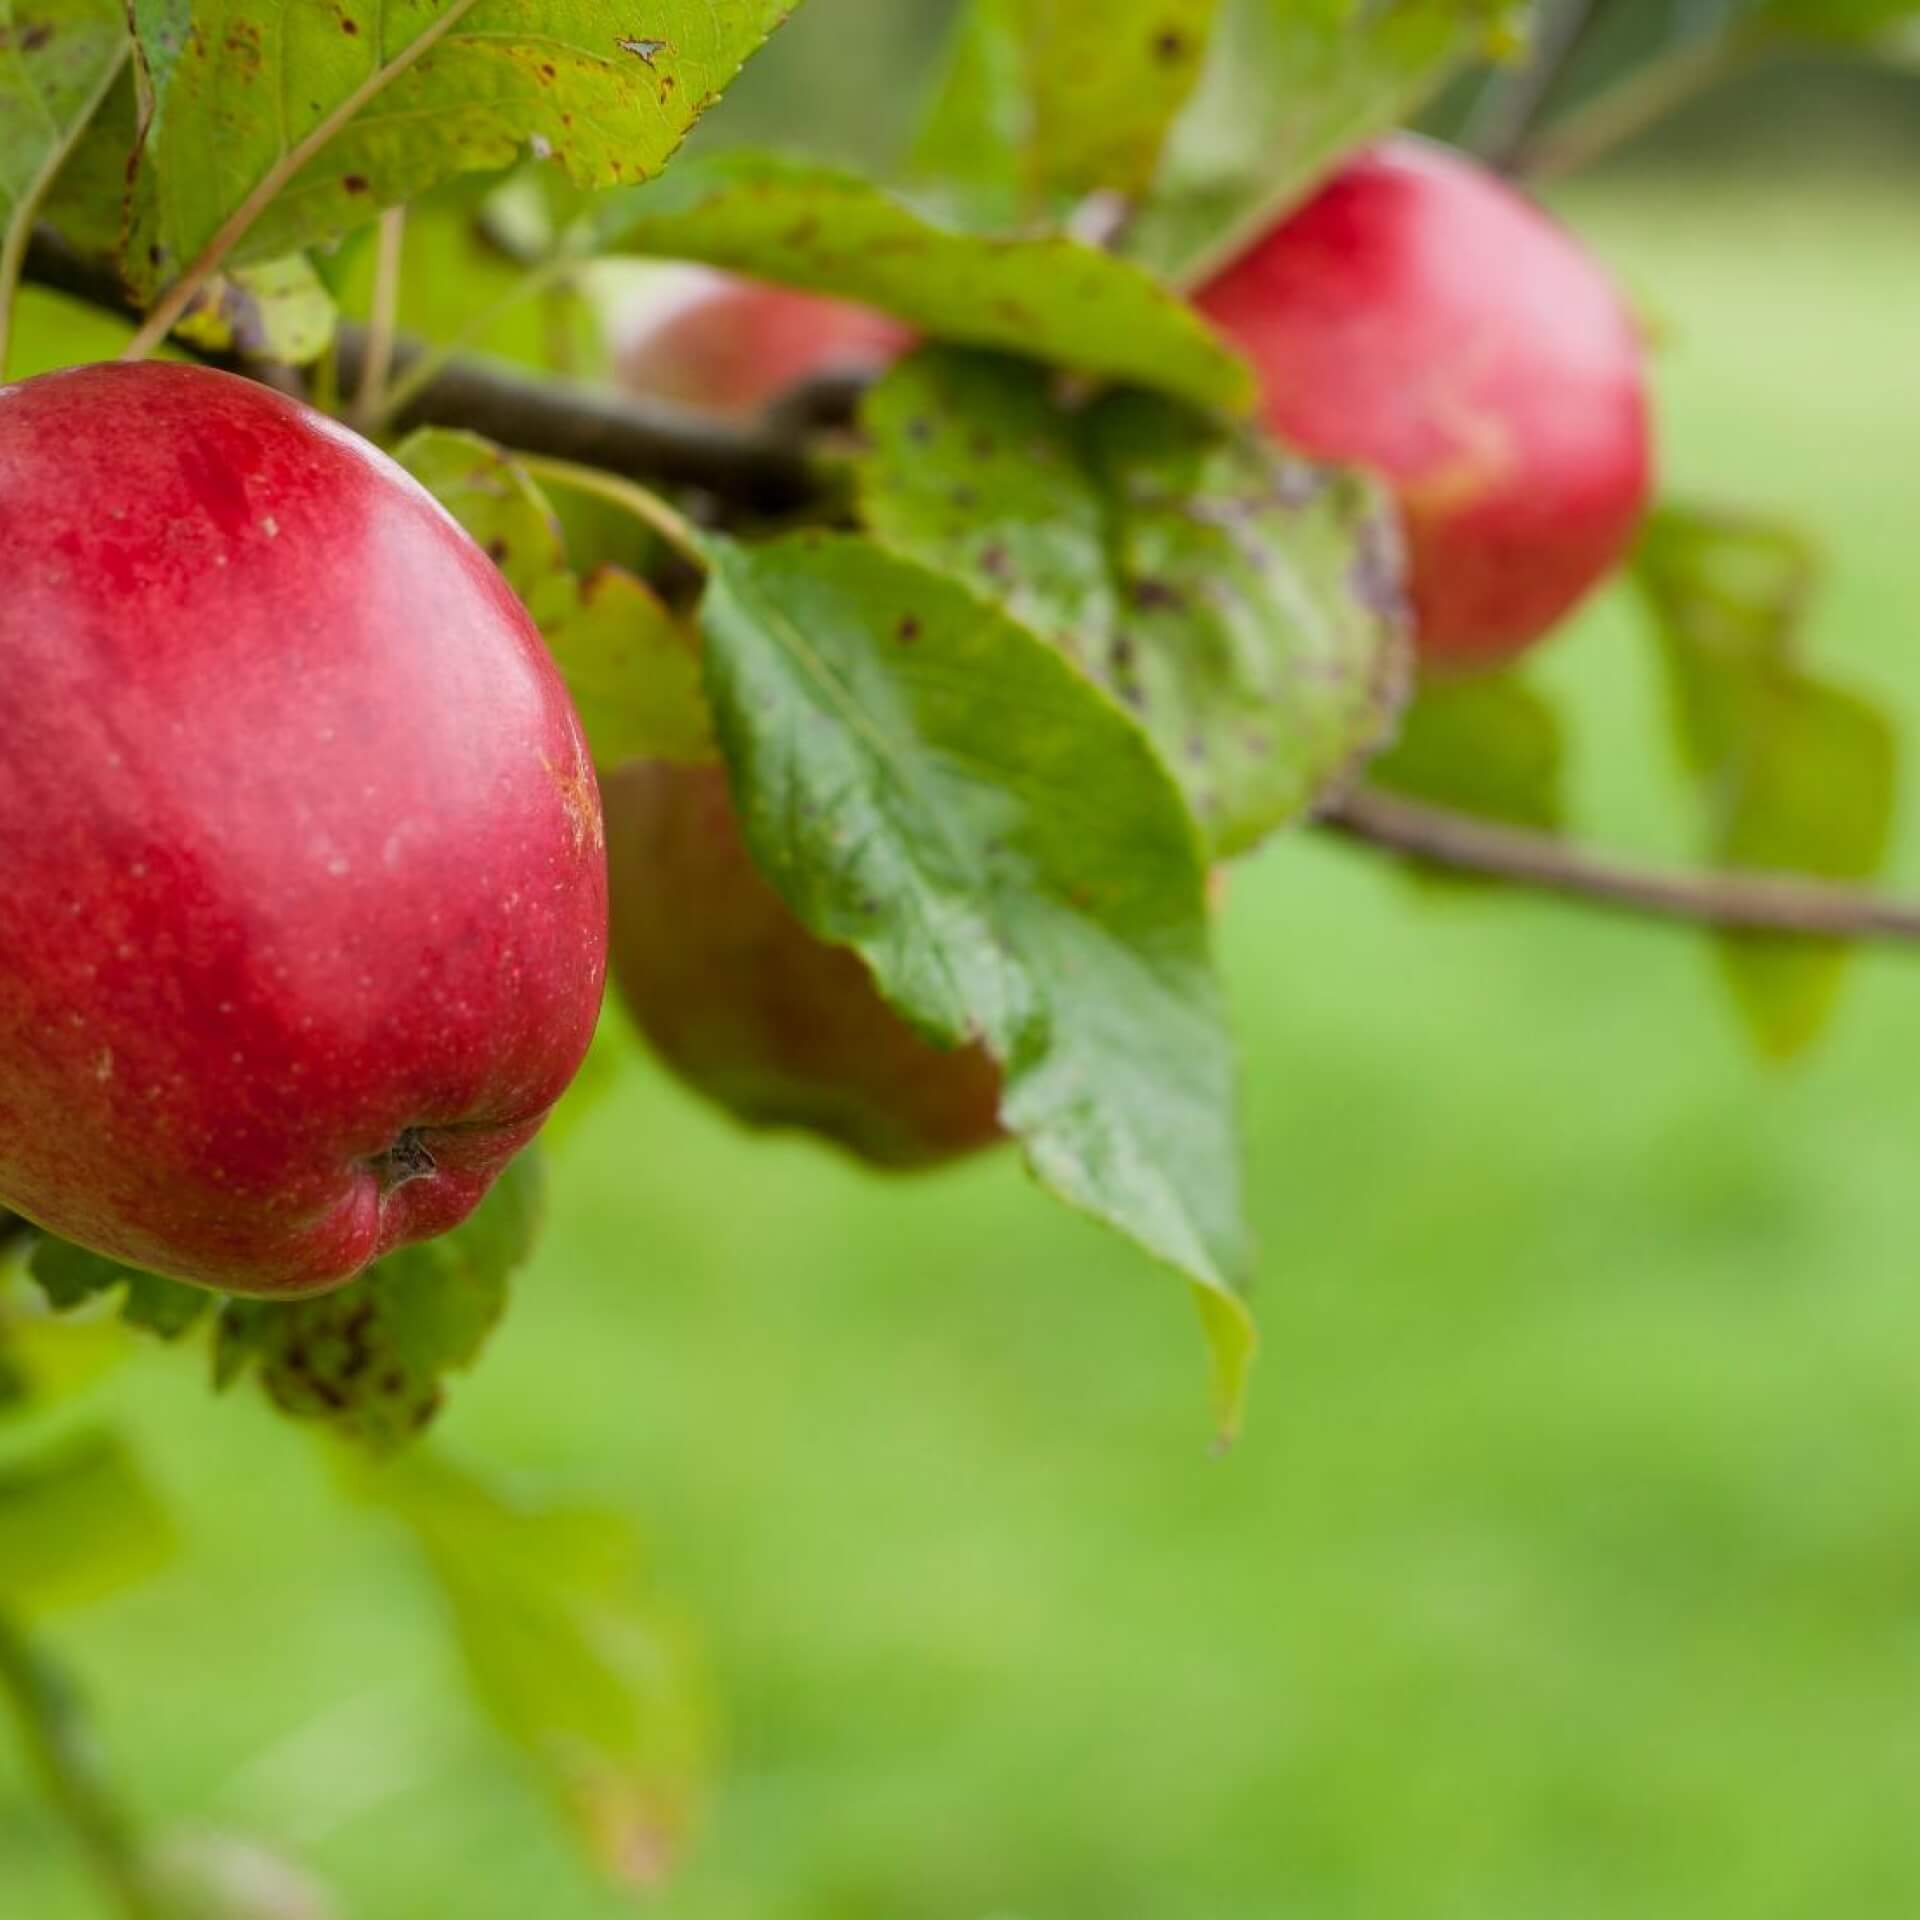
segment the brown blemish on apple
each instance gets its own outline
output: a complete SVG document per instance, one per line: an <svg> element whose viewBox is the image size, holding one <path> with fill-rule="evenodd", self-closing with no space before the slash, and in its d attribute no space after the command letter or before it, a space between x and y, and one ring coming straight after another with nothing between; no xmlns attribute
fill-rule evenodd
<svg viewBox="0 0 1920 1920"><path fill-rule="evenodd" d="M584 852L589 840L597 851L604 848L604 828L591 764L583 753L578 753L570 771L542 761L559 793L571 825L576 853Z"/></svg>

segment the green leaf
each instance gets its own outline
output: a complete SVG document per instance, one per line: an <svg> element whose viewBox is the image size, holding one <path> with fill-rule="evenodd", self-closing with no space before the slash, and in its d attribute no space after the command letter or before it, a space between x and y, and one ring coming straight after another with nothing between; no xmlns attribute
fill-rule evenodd
<svg viewBox="0 0 1920 1920"><path fill-rule="evenodd" d="M130 270L148 292L181 274L228 223L258 210L233 256L236 264L278 256L333 237L461 172L502 168L530 150L553 159L578 184L597 187L645 179L661 168L699 116L786 15L791 0L660 0L625 15L594 0L356 0L321 7L296 0L131 0L152 110L143 147Z"/></svg>
<svg viewBox="0 0 1920 1920"><path fill-rule="evenodd" d="M413 1441L442 1407L445 1374L471 1366L505 1309L510 1275L531 1256L541 1211L543 1184L537 1153L527 1153L508 1166L476 1213L448 1235L388 1254L351 1285L326 1295L290 1302L231 1300L222 1310L216 1334L215 1379L224 1387L252 1366L271 1401L293 1418L316 1421L379 1454Z"/></svg>
<svg viewBox="0 0 1920 1920"><path fill-rule="evenodd" d="M593 379L605 371L605 345L593 303L584 296L584 282L570 277L530 294L530 275L549 258L558 236L542 231L540 251L531 255L505 249L496 207L515 208L539 197L535 181L558 181L554 168L535 166L496 184L483 176L466 176L409 205L402 238L397 330L436 344L461 340L468 351L573 377ZM371 309L379 250L372 229L362 229L318 263L343 312L363 315Z"/></svg>
<svg viewBox="0 0 1920 1920"><path fill-rule="evenodd" d="M716 540L704 617L708 679L745 836L758 862L800 920L822 939L857 949L891 1002L938 1041L983 1040L1006 1072L1003 1117L1040 1181L1061 1198L1128 1234L1199 1287L1215 1348L1222 1427L1236 1421L1254 1335L1238 1293L1251 1261L1242 1198L1234 1061L1210 951L1204 861L1178 792L1144 734L1053 649L954 581L857 539L809 534L750 549Z"/></svg>
<svg viewBox="0 0 1920 1920"><path fill-rule="evenodd" d="M138 140L138 110L135 62L123 57L98 109L77 131L34 223L52 228L77 253L117 264L126 235L128 166ZM125 36L125 6L118 8L123 46L131 47Z"/></svg>
<svg viewBox="0 0 1920 1920"><path fill-rule="evenodd" d="M603 245L700 262L887 310L932 336L1015 352L1088 374L1135 383L1221 410L1249 412L1256 394L1252 371L1186 306L1134 266L1065 238L990 238L951 231L857 176L777 155L741 152L683 163L654 185L608 197L596 219Z"/></svg>
<svg viewBox="0 0 1920 1920"><path fill-rule="evenodd" d="M572 695L599 766L610 767L641 758L689 762L711 760L716 752L702 686L696 639L647 583L621 568L607 566L574 583L570 595L550 589L533 608Z"/></svg>
<svg viewBox="0 0 1920 1920"><path fill-rule="evenodd" d="M16 1350L16 1340L11 1326L0 1321L0 1417L14 1414L22 1410L32 1398L35 1382L25 1362Z"/></svg>
<svg viewBox="0 0 1920 1920"><path fill-rule="evenodd" d="M659 1884L676 1861L706 1791L712 1741L705 1677L686 1637L644 1578L642 1548L630 1520L612 1511L511 1504L438 1458L417 1455L358 1475L357 1489L407 1523L418 1540L451 1612L473 1692L496 1726L524 1754L601 1872L618 1885L641 1890Z"/></svg>
<svg viewBox="0 0 1920 1920"><path fill-rule="evenodd" d="M306 257L296 254L213 277L173 329L174 336L206 349L237 351L287 365L305 365L318 358L333 342L338 318L333 299Z"/></svg>
<svg viewBox="0 0 1920 1920"><path fill-rule="evenodd" d="M1827 44L1869 46L1894 32L1920 24L1920 6L1913 0L1747 0L1744 23L1762 30Z"/></svg>
<svg viewBox="0 0 1920 1920"><path fill-rule="evenodd" d="M1636 558L1636 578L1655 616L1683 761L1695 778L1707 811L1709 854L1720 866L1781 870L1857 882L1879 873L1890 846L1895 810L1898 750L1894 729L1873 705L1812 675L1797 663L1799 632L1817 582L1817 557L1795 529L1757 518L1667 507L1650 521ZM1718 937L1721 961L1750 1034L1765 1056L1783 1060L1803 1052L1822 1032L1843 985L1847 948L1804 937L1741 933Z"/></svg>
<svg viewBox="0 0 1920 1920"><path fill-rule="evenodd" d="M6 1375L16 1397L9 1402L0 1388L0 1412L40 1410L83 1391L127 1356L132 1344L122 1323L111 1320L69 1318L24 1306L0 1318L0 1374Z"/></svg>
<svg viewBox="0 0 1920 1920"><path fill-rule="evenodd" d="M147 1577L168 1561L177 1544L163 1505L122 1440L97 1429L75 1435L38 1454L0 1464L0 1606L34 1612L86 1603Z"/></svg>
<svg viewBox="0 0 1920 1920"><path fill-rule="evenodd" d="M1546 699L1514 670L1424 682L1404 715L1397 743L1370 765L1369 781L1408 797L1496 821L1549 833L1565 826L1563 733L1558 714Z"/></svg>
<svg viewBox="0 0 1920 1920"><path fill-rule="evenodd" d="M49 1235L35 1243L28 1269L55 1310L68 1311L124 1286L118 1314L124 1322L170 1340L183 1336L212 1308L215 1296L205 1290L125 1266Z"/></svg>
<svg viewBox="0 0 1920 1920"><path fill-rule="evenodd" d="M395 450L395 458L436 497L495 563L524 604L546 591L555 575L566 573L566 554L560 524L542 490L508 454L479 435L451 429L423 428L408 436Z"/></svg>
<svg viewBox="0 0 1920 1920"><path fill-rule="evenodd" d="M1183 287L1199 284L1308 192L1346 153L1407 120L1452 71L1475 56L1515 45L1528 10L1519 0L1226 0L1201 88L1174 130L1153 193L1125 237L1125 251Z"/></svg>
<svg viewBox="0 0 1920 1920"><path fill-rule="evenodd" d="M1058 648L1137 714L1179 779L1218 856L1242 851L1305 811L1387 733L1407 672L1395 518L1370 481L1294 458L1252 429L1228 430L1152 395L1121 391L1083 408L1061 404L1044 373L1027 363L937 348L902 362L867 397L863 419L872 450L861 469L866 520L888 544L967 582Z"/></svg>
<svg viewBox="0 0 1920 1920"><path fill-rule="evenodd" d="M13 274L35 214L125 62L128 43L126 16L119 0L0 0L0 254L10 270L0 273L0 300L12 294Z"/></svg>
<svg viewBox="0 0 1920 1920"><path fill-rule="evenodd" d="M958 23L943 79L913 156L915 169L935 189L954 188L976 218L1004 225L1095 190L1139 194L1152 180L1166 134L1197 82L1219 0L972 0Z"/></svg>
<svg viewBox="0 0 1920 1920"><path fill-rule="evenodd" d="M1772 868L1846 881L1868 880L1881 871L1890 845L1897 790L1898 736L1881 710L1850 693L1797 674L1769 676L1757 693L1750 750L1737 776L1738 795L1721 807L1712 851L1718 863L1735 868ZM1802 1052L1821 1035L1843 984L1848 951L1833 944L1743 933L1720 941L1720 959L1756 1043L1772 1058L1788 1059Z"/></svg>
<svg viewBox="0 0 1920 1920"><path fill-rule="evenodd" d="M541 487L513 458L475 434L427 428L409 436L396 455L491 556L539 624L571 693L600 767L642 757L684 761L712 759L714 750L694 637L645 582L617 567L601 567L582 581L569 569L560 522Z"/></svg>

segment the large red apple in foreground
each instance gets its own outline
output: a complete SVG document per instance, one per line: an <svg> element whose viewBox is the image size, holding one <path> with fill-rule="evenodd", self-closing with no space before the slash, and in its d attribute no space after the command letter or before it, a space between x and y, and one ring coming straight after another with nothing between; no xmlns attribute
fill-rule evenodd
<svg viewBox="0 0 1920 1920"><path fill-rule="evenodd" d="M828 1137L877 1166L900 1169L933 1165L999 1140L1000 1073L983 1047L942 1050L918 1034L885 1002L856 954L819 941L798 922L755 866L741 838L723 769L634 764L608 778L606 800L614 915L613 966L624 1000L658 1053L690 1084L754 1126L803 1128Z"/></svg>
<svg viewBox="0 0 1920 1920"><path fill-rule="evenodd" d="M701 276L691 291L647 318L619 357L620 383L630 391L649 393L730 418L751 419L803 381L833 373L877 373L910 348L914 337L900 323L874 309L740 277L715 273Z"/></svg>
<svg viewBox="0 0 1920 1920"><path fill-rule="evenodd" d="M588 1046L603 983L607 923L601 814L584 738L539 636L493 566L425 493L385 457L321 416L259 386L198 368L110 364L0 387L0 1203L94 1250L175 1277L258 1294L303 1294L345 1281L388 1248L447 1230L467 1215L567 1085Z"/></svg>
<svg viewBox="0 0 1920 1920"><path fill-rule="evenodd" d="M1395 488L1408 522L1418 650L1429 665L1475 665L1507 658L1553 628L1622 559L1647 500L1652 472L1643 352L1632 321L1606 275L1559 225L1483 169L1444 148L1402 137L1362 154L1199 294L1197 304L1253 360L1264 382L1264 418L1277 435L1314 456L1373 467Z"/></svg>

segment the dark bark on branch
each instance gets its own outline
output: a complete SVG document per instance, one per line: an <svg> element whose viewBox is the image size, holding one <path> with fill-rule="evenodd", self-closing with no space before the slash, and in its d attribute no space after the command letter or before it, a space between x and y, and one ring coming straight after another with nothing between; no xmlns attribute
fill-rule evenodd
<svg viewBox="0 0 1920 1920"><path fill-rule="evenodd" d="M424 425L467 428L516 450L569 460L661 485L697 488L712 494L737 513L775 515L793 511L819 494L819 481L803 444L776 431L734 427L680 407L528 375L507 366L475 357L454 359L408 405L393 424L400 429ZM27 256L28 280L133 320L140 315L110 265L80 256L42 232L35 236ZM363 329L345 324L339 337L339 385L345 393L356 390L366 345ZM405 340L397 345L394 368L401 375L423 349ZM249 371L235 355L200 353L196 357L231 370Z"/></svg>
<svg viewBox="0 0 1920 1920"><path fill-rule="evenodd" d="M532 375L477 358L455 358L406 409L398 425L431 424L473 430L510 448L594 466L643 482L702 489L734 514L778 514L822 498L821 474L807 452L810 428L844 422L858 394L833 381L805 391L759 429L743 429L688 411ZM1323 814L1321 828L1393 854L1641 916L1683 923L1828 938L1920 942L1920 904L1882 898L1869 891L1796 877L1671 872L1618 861L1547 836L1506 828L1363 788ZM37 238L27 260L29 279L111 311L137 316L111 269L78 258L44 236ZM346 327L340 341L340 385L352 391L365 342L358 328ZM396 363L403 368L420 347L404 344Z"/></svg>

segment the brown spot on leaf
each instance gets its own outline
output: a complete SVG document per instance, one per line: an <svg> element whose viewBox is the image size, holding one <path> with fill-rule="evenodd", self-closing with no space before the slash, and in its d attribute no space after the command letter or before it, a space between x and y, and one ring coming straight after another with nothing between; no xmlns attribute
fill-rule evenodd
<svg viewBox="0 0 1920 1920"><path fill-rule="evenodd" d="M35 22L21 29L18 42L19 50L23 52L37 52L47 45L53 34L52 24L45 22Z"/></svg>
<svg viewBox="0 0 1920 1920"><path fill-rule="evenodd" d="M1140 578L1132 583L1130 596L1135 607L1143 611L1180 608L1184 603L1183 595L1170 582L1152 578Z"/></svg>
<svg viewBox="0 0 1920 1920"><path fill-rule="evenodd" d="M360 195L369 192L369 183L364 177L357 174L348 174L342 177L342 189L351 195Z"/></svg>
<svg viewBox="0 0 1920 1920"><path fill-rule="evenodd" d="M922 630L921 623L917 617L910 614L901 618L896 629L896 637L901 644L910 645L919 638Z"/></svg>

